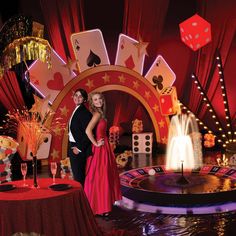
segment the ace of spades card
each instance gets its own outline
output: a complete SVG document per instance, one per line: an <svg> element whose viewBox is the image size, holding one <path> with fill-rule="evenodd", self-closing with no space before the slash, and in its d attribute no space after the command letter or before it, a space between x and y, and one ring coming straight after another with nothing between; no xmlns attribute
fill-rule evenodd
<svg viewBox="0 0 236 236"><path fill-rule="evenodd" d="M80 73L81 72L87 69L101 65L110 65L110 63L105 44L102 33L99 29L95 29L93 30L85 31L77 33L73 33L71 36L71 41L76 60L79 68Z"/></svg>
<svg viewBox="0 0 236 236"><path fill-rule="evenodd" d="M124 66L137 72L140 74L144 73L143 72L143 67L144 63L145 55L144 53L140 54L138 47L136 46L139 42L136 40L126 35L122 34L120 34L119 37L117 50L116 54L115 65L117 65Z"/></svg>
<svg viewBox="0 0 236 236"><path fill-rule="evenodd" d="M145 77L156 89L159 93L166 87L171 87L174 82L176 78L176 76L175 74L167 63L161 55L158 55L149 70L146 74Z"/></svg>

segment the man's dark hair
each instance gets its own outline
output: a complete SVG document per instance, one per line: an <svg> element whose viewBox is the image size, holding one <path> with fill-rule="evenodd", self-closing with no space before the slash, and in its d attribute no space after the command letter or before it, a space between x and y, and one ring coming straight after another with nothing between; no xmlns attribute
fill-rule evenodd
<svg viewBox="0 0 236 236"><path fill-rule="evenodd" d="M81 88L80 88L76 90L75 93L79 91L84 99L84 102L87 102L88 96L87 92L83 89Z"/></svg>

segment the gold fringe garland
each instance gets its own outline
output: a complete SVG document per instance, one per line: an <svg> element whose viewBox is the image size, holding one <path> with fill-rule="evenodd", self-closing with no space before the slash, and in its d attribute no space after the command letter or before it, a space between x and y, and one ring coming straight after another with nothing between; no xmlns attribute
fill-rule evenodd
<svg viewBox="0 0 236 236"><path fill-rule="evenodd" d="M13 66L27 60L34 60L38 59L48 64L48 68L51 68L51 49L50 45L47 40L41 38L29 36L21 38L15 40L11 43L4 49L0 64L0 77L2 77L4 73L4 71L9 69Z"/></svg>

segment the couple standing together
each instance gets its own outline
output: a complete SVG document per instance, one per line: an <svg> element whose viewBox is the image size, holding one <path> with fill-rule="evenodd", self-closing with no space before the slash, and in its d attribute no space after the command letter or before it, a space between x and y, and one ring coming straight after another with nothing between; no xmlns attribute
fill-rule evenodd
<svg viewBox="0 0 236 236"><path fill-rule="evenodd" d="M75 180L80 182L83 186L89 202L94 214L103 215L111 212L113 203L118 200L121 200L120 182L114 155L110 147L106 133L107 127L107 122L105 116L105 112L106 108L105 101L103 94L99 92L90 93L88 100L88 95L86 91L82 89L77 89L73 95L73 99L76 106L69 122L69 132L68 155L70 158L71 166L73 174ZM83 104L89 100L90 111L86 108L87 107Z"/></svg>

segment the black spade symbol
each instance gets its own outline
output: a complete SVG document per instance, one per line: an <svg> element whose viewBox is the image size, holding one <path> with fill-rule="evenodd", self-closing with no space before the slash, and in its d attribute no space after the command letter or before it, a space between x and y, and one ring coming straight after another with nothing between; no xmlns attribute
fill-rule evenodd
<svg viewBox="0 0 236 236"><path fill-rule="evenodd" d="M162 85L163 79L164 78L160 75L159 74L157 78L157 76L153 76L152 80L153 82L154 84L155 82L155 87L158 87L159 90L162 90L163 88L163 83Z"/></svg>
<svg viewBox="0 0 236 236"><path fill-rule="evenodd" d="M94 53L92 53L94 52L90 50L90 53L87 59L87 64L89 67L93 67L94 65L94 67L100 64L101 62L101 60L99 56Z"/></svg>

